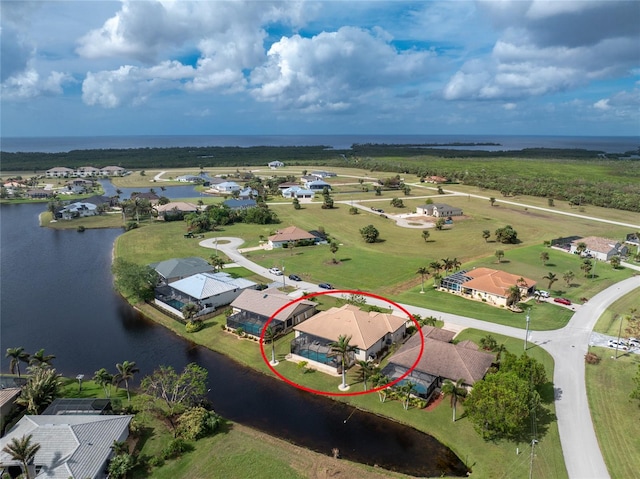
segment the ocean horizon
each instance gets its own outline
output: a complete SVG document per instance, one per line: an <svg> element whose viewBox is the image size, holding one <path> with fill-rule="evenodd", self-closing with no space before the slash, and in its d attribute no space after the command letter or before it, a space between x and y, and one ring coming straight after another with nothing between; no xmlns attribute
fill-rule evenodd
<svg viewBox="0 0 640 479"><path fill-rule="evenodd" d="M637 152L640 147L640 136L570 136L508 135L381 135L344 134L340 135L182 135L51 137L8 137L0 138L0 151L7 152L63 153L75 150L192 147L205 147L210 146L225 147L280 146L321 146L341 150L348 150L355 144L425 144L446 146L454 143L477 144L458 148L497 151L519 150L529 148L581 149L614 153Z"/></svg>

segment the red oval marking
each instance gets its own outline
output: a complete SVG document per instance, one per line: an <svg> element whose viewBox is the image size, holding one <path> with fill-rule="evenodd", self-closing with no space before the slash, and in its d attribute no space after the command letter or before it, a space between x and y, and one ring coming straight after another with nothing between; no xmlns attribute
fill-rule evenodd
<svg viewBox="0 0 640 479"><path fill-rule="evenodd" d="M396 303L381 296L361 291L347 290L329 290L331 291L311 293L294 300L275 311L262 328L259 342L260 346L260 350L263 360L272 372L278 377L287 383L299 389L316 394L331 396L355 396L373 393L385 389L394 385L406 378L417 366L422 356L424 349L424 337L420 326L416 319L404 308ZM420 350L415 362L411 366L406 373L385 385L370 390L354 392L347 392L341 393L316 390L297 383L282 375L271 365L264 348L264 338L266 329L278 313L292 305L303 300L322 295L329 294L337 294L339 293L354 294L372 297L386 302L405 313L414 323L420 336L421 340Z"/></svg>

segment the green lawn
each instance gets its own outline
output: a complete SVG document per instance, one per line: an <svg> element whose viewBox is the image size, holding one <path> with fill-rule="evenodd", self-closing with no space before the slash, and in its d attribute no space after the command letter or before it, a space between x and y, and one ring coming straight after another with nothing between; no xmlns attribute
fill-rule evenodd
<svg viewBox="0 0 640 479"><path fill-rule="evenodd" d="M635 308L637 312L640 311L640 296L636 290L622 297L612 304L602 315L594 328L594 331L612 336L616 336L620 333L622 337L627 337L625 331L628 321L627 317L630 313L631 309Z"/></svg>
<svg viewBox="0 0 640 479"><path fill-rule="evenodd" d="M589 405L598 441L611 478L637 477L640 470L640 436L638 432L638 401L629 399L629 395L634 385L631 380L635 375L640 364L640 354L624 354L616 360L612 359L612 349L593 347L589 349L602 358L598 365L586 365L586 383Z"/></svg>

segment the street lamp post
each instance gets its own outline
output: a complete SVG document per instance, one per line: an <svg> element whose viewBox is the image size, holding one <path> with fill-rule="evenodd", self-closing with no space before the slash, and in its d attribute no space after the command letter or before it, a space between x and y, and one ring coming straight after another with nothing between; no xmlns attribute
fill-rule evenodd
<svg viewBox="0 0 640 479"><path fill-rule="evenodd" d="M84 377L84 374L78 374L76 377L77 381L78 379L79 387L79 392L82 391L82 381Z"/></svg>
<svg viewBox="0 0 640 479"><path fill-rule="evenodd" d="M526 322L526 331L524 345L524 349L526 352L527 348L527 344L529 332L530 316L530 308L527 309Z"/></svg>
<svg viewBox="0 0 640 479"><path fill-rule="evenodd" d="M282 262L282 271L283 287L287 286L286 285L285 282L285 278L286 278L284 262Z"/></svg>

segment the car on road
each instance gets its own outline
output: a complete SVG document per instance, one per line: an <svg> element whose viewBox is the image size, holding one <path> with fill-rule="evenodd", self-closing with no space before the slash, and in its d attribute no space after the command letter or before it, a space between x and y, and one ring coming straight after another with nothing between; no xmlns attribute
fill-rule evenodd
<svg viewBox="0 0 640 479"><path fill-rule="evenodd" d="M283 273L277 267L273 267L268 270L269 274L270 273L277 276L281 276Z"/></svg>
<svg viewBox="0 0 640 479"><path fill-rule="evenodd" d="M570 305L572 304L571 301L565 298L558 297L560 298L554 298L554 302L564 305Z"/></svg>
<svg viewBox="0 0 640 479"><path fill-rule="evenodd" d="M622 350L627 350L628 346L621 340L620 341L612 339L607 342L608 347L615 348Z"/></svg>
<svg viewBox="0 0 640 479"><path fill-rule="evenodd" d="M550 297L550 293L544 290L538 290L537 292L541 298L545 298L546 299Z"/></svg>
<svg viewBox="0 0 640 479"><path fill-rule="evenodd" d="M335 288L330 284L328 283L320 283L318 286L323 289L331 290Z"/></svg>
<svg viewBox="0 0 640 479"><path fill-rule="evenodd" d="M640 340L639 340L636 338L632 337L627 339L630 348L640 348Z"/></svg>
<svg viewBox="0 0 640 479"><path fill-rule="evenodd" d="M291 274L287 277L291 280L296 281L300 281L302 280L301 277L295 274Z"/></svg>
<svg viewBox="0 0 640 479"><path fill-rule="evenodd" d="M385 213L383 212L385 211L379 208L372 207L371 210L375 212L381 213Z"/></svg>

